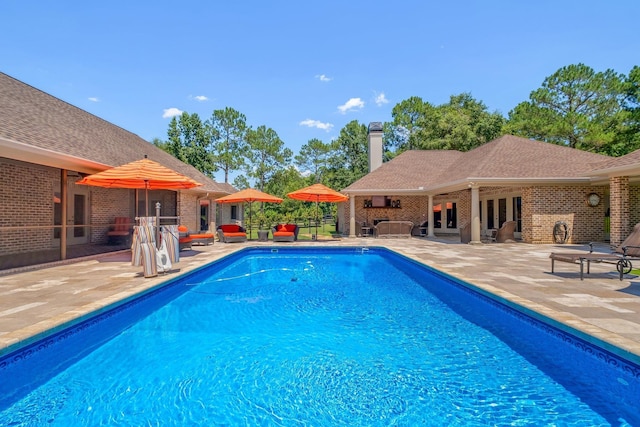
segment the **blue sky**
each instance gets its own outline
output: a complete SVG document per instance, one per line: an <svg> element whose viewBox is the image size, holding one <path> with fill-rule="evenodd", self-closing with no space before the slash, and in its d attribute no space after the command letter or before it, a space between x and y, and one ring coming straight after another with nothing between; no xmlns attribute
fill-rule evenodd
<svg viewBox="0 0 640 427"><path fill-rule="evenodd" d="M312 137L329 143L348 122L390 121L392 106L414 95L436 105L447 102L451 95L467 92L504 116L542 84L544 79L565 65L583 63L601 72L609 68L624 74L640 63L639 0L581 1L546 0L452 1L336 1L312 2L278 1L104 1L0 1L0 71L150 140L156 137L165 140L170 116L179 112L197 113L205 121L214 110L231 107L246 115L249 126L270 126L295 153Z"/></svg>

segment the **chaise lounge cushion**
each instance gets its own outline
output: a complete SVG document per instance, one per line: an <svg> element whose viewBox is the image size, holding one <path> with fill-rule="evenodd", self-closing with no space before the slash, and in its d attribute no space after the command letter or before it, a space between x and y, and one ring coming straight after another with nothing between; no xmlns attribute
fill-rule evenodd
<svg viewBox="0 0 640 427"><path fill-rule="evenodd" d="M188 231L188 227L181 225L179 227L178 225L179 239L179 246L180 250L191 248L193 240Z"/></svg>
<svg viewBox="0 0 640 427"><path fill-rule="evenodd" d="M212 244L214 243L215 237L213 233L193 233L188 236L192 239L192 244L201 244L205 245Z"/></svg>

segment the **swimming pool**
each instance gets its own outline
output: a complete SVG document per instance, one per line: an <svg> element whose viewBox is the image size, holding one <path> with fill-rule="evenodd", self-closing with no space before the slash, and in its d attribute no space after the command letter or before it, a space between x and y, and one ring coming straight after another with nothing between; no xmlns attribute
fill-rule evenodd
<svg viewBox="0 0 640 427"><path fill-rule="evenodd" d="M249 248L176 280L155 291L0 359L0 425L351 425L576 425L638 425L639 367L546 323L542 323L453 279L385 249L317 248Z"/></svg>

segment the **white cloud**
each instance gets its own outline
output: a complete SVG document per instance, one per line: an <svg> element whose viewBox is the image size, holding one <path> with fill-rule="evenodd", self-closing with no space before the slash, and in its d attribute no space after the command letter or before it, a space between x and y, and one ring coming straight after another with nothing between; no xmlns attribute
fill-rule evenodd
<svg viewBox="0 0 640 427"><path fill-rule="evenodd" d="M345 104L338 106L338 110L343 114L345 114L350 111L363 108L365 104L361 99L362 98L350 98Z"/></svg>
<svg viewBox="0 0 640 427"><path fill-rule="evenodd" d="M178 109L179 108L171 107L173 108L164 109L163 112L163 118L169 118L180 115L184 112Z"/></svg>
<svg viewBox="0 0 640 427"><path fill-rule="evenodd" d="M94 102L99 102L100 100L96 97L89 97L88 100Z"/></svg>
<svg viewBox="0 0 640 427"><path fill-rule="evenodd" d="M389 102L388 98L387 100L384 93L383 92L381 93L376 95L375 100L376 105L380 106L385 104L389 103Z"/></svg>
<svg viewBox="0 0 640 427"><path fill-rule="evenodd" d="M307 119L300 122L299 125L303 126L312 127L320 129L322 129L328 132L329 131L333 128L333 124L321 122L317 120Z"/></svg>
<svg viewBox="0 0 640 427"><path fill-rule="evenodd" d="M333 79L329 77L324 74L322 74L314 76L320 80L320 81L324 82L328 82L332 80Z"/></svg>
<svg viewBox="0 0 640 427"><path fill-rule="evenodd" d="M311 171L310 170L306 170L302 171L296 166L294 164L294 168L299 172L301 176L305 177L309 177L311 175Z"/></svg>
<svg viewBox="0 0 640 427"><path fill-rule="evenodd" d="M200 102L204 102L209 100L209 98L203 95L194 96L190 95L189 98Z"/></svg>

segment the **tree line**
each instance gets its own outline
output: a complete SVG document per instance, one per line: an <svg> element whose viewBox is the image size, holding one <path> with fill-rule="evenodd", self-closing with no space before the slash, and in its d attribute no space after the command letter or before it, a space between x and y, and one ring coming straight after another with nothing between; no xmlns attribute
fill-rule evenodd
<svg viewBox="0 0 640 427"><path fill-rule="evenodd" d="M520 103L505 116L496 111L490 111L485 104L468 93L452 95L447 103L434 105L416 96L402 101L392 108L392 120L383 124L384 160L389 160L407 150L426 150L431 149L468 151L505 134L510 134L611 156L620 156L640 148L640 67L634 66L627 76L609 69L600 73L581 63L563 67L544 80L541 87L531 92L528 100ZM344 125L335 141L326 142L313 138L302 146L299 153L294 155L273 129L263 125L254 128L248 125L245 115L229 107L215 111L204 121L196 114L183 113L170 121L166 142L155 138L152 143L211 177L215 172L223 171L227 183L232 172L241 172L232 183L237 189L251 187L283 197L286 193L318 181L339 191L368 173L367 126L355 120ZM300 203L286 199L275 211L289 215L299 214Z"/></svg>

